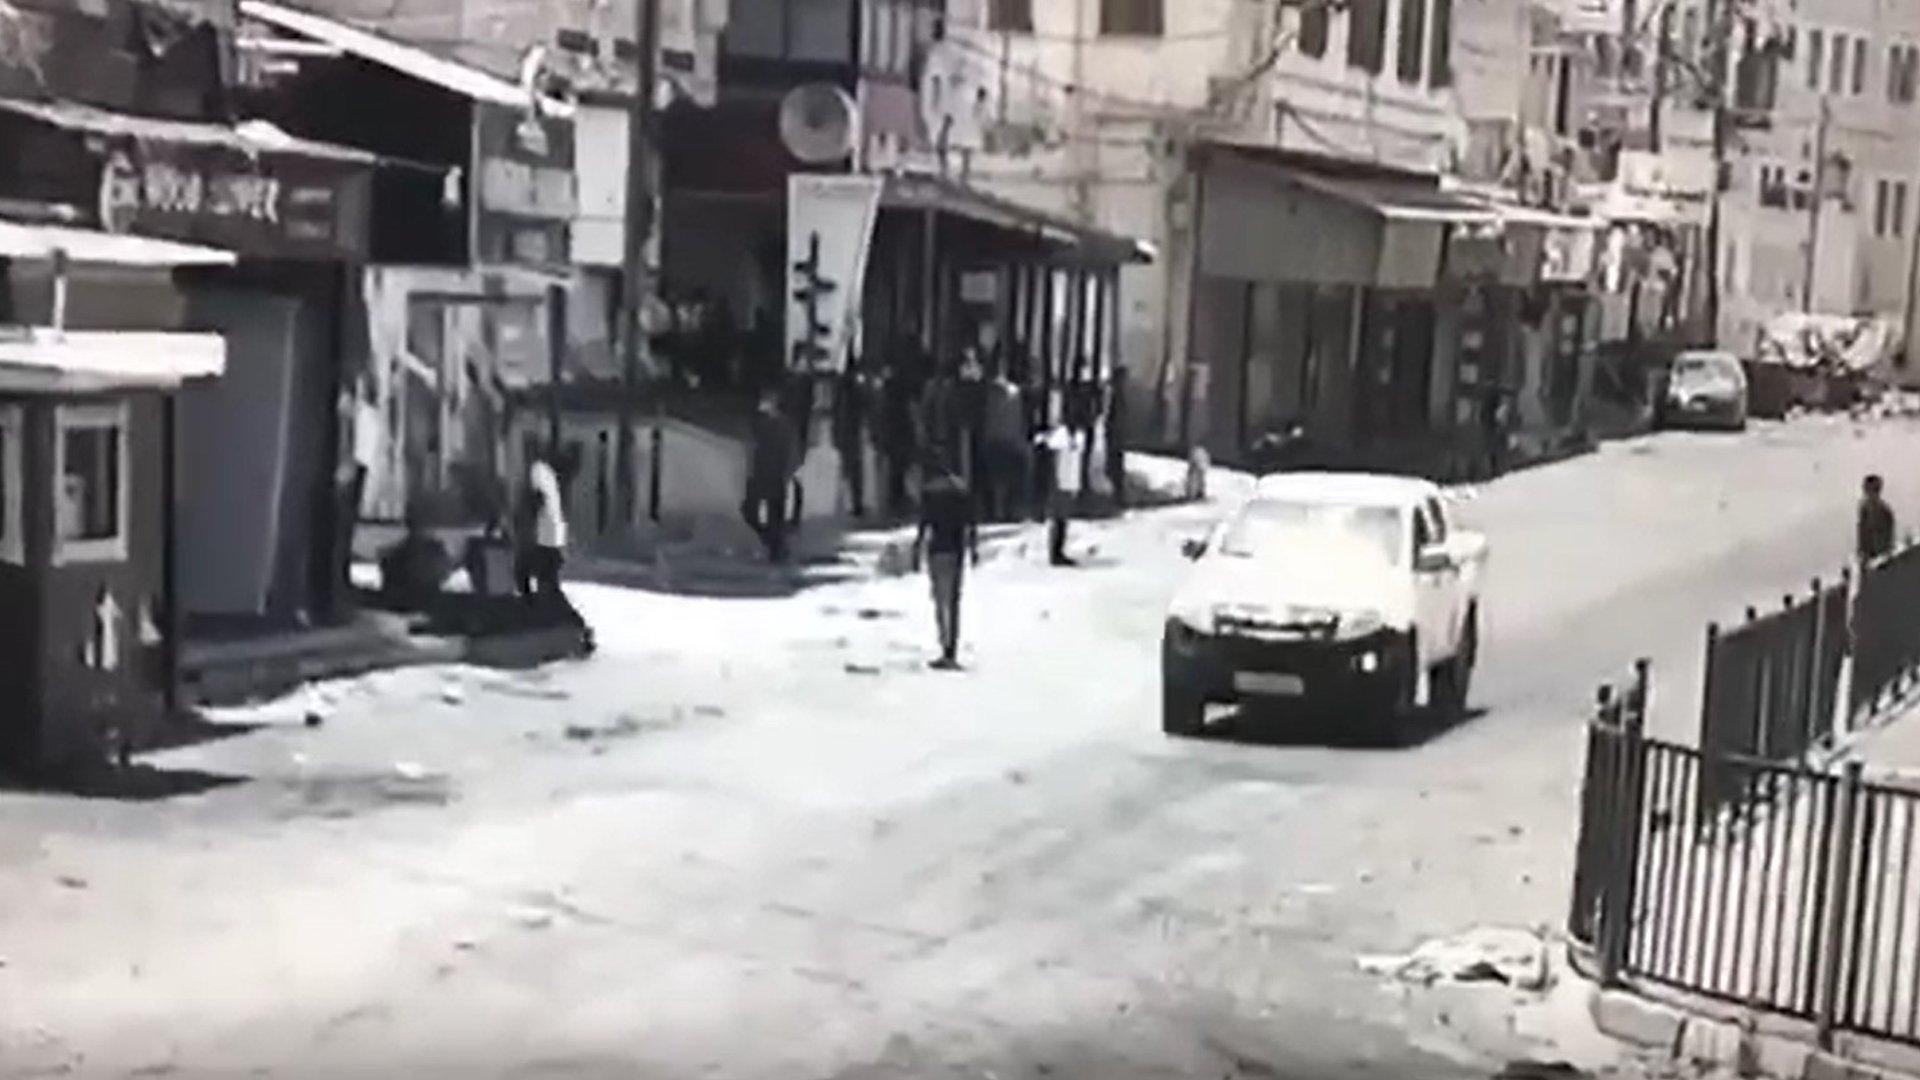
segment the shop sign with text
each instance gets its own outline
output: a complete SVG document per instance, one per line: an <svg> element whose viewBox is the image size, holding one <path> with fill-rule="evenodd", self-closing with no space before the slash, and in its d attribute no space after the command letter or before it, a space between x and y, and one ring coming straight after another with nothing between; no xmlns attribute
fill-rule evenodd
<svg viewBox="0 0 1920 1080"><path fill-rule="evenodd" d="M260 257L355 260L366 257L370 169L361 165L290 155L247 155L231 149L145 141L135 146L110 150L102 160L96 211L102 228L109 232L152 236L206 244Z"/></svg>

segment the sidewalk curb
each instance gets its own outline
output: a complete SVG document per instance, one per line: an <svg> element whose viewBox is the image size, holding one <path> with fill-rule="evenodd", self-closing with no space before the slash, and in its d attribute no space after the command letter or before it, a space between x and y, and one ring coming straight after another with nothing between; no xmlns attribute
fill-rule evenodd
<svg viewBox="0 0 1920 1080"><path fill-rule="evenodd" d="M1920 1050L1873 1043L1850 1037L1837 1038L1835 1050L1822 1050L1814 1046L1811 1025L1788 1018L1761 1016L1729 1006L1702 1003L1697 1007L1660 1001L1632 988L1606 989L1590 983L1589 1008L1596 1026L1607 1036L1685 1066L1729 1068L1741 1077L1764 1077L1770 1080L1920 1080Z"/></svg>

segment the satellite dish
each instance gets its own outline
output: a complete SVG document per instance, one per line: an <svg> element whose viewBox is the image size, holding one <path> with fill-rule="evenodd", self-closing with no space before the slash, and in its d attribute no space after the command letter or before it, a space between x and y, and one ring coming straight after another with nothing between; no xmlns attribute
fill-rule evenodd
<svg viewBox="0 0 1920 1080"><path fill-rule="evenodd" d="M824 164L848 158L855 149L857 121L856 106L852 98L838 86L827 83L814 83L801 86L788 93L782 102L779 113L779 129L784 146L799 160L808 164Z"/></svg>

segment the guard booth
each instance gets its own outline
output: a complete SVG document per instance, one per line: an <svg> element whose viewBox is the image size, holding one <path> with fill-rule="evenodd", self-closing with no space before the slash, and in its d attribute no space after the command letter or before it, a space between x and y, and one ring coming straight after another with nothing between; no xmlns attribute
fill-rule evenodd
<svg viewBox="0 0 1920 1080"><path fill-rule="evenodd" d="M166 715L171 695L169 508L172 496L168 395L188 380L220 375L227 351L221 335L170 332L65 329L70 277L89 273L77 260L92 259L125 289L128 258L164 283L170 265L217 263L224 253L187 246L0 222L0 280L18 313L36 292L51 293L46 325L0 325L0 703L0 772L23 776L62 772L141 745Z"/></svg>

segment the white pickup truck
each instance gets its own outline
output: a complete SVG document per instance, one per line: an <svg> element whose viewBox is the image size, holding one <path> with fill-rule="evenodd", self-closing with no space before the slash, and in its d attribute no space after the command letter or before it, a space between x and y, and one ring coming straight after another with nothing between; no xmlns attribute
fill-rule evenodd
<svg viewBox="0 0 1920 1080"><path fill-rule="evenodd" d="M1304 472L1265 476L1247 504L1221 522L1206 540L1188 542L1195 569L1171 605L1163 638L1163 729L1175 735L1199 734L1210 702L1364 711L1366 723L1397 741L1410 733L1414 722L1430 711L1454 717L1465 712L1481 624L1480 583L1489 548L1483 536L1456 527L1444 489L1421 479L1361 474Z"/></svg>

